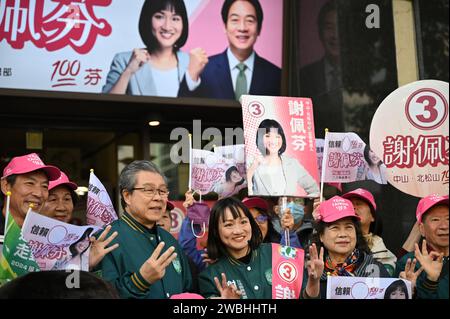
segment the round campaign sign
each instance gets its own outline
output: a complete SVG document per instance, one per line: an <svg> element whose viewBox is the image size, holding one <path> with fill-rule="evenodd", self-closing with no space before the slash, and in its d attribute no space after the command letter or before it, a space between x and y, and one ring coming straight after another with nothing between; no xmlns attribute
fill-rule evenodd
<svg viewBox="0 0 450 319"><path fill-rule="evenodd" d="M431 194L448 195L449 175L449 83L435 80L424 80L411 83L399 88L387 96L378 108L373 118L370 131L370 148L381 160L386 168L388 182L398 189L408 194L419 197L424 197Z"/></svg>
<svg viewBox="0 0 450 319"><path fill-rule="evenodd" d="M289 262L283 262L278 265L277 271L279 275L282 280L288 283L290 283L294 282L297 277L298 273L297 269L294 264L293 264Z"/></svg>

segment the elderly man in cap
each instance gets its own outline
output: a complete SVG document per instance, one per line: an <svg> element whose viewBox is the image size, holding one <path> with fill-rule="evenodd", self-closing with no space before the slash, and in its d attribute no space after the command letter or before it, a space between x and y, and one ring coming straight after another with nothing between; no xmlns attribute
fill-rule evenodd
<svg viewBox="0 0 450 319"><path fill-rule="evenodd" d="M444 196L430 195L420 200L416 212L416 217L419 224L419 229L421 234L424 239L421 245L415 244L415 251L407 254L402 259L398 261L396 271L397 275L416 282L416 297L422 299L449 299L449 265L448 261L449 257L449 196Z"/></svg>
<svg viewBox="0 0 450 319"><path fill-rule="evenodd" d="M39 212L43 206L48 197L48 191L49 181L57 180L60 176L60 171L57 167L45 165L35 152L30 154L13 158L5 168L1 180L1 190L4 195L11 191L10 204L10 213L19 227L22 227L25 217L30 205L33 205L33 210ZM0 219L0 231L3 235L4 227L4 219L6 212L6 207L4 207Z"/></svg>

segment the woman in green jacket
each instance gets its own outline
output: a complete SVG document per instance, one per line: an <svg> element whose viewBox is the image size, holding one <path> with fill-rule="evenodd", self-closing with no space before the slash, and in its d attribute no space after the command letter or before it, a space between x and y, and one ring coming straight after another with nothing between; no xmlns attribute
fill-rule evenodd
<svg viewBox="0 0 450 319"><path fill-rule="evenodd" d="M259 228L247 207L237 199L230 197L219 200L214 206L211 211L209 223L208 244L207 248L209 257L218 260L199 275L199 283L200 293L207 298L220 297L224 298L261 299L272 299L272 249L271 244L262 243L262 236ZM318 295L319 276L314 274L321 274L323 269L323 262L316 254L312 254L311 260L307 262L309 275L307 282L308 293L314 296ZM223 279L221 284L219 278Z"/></svg>

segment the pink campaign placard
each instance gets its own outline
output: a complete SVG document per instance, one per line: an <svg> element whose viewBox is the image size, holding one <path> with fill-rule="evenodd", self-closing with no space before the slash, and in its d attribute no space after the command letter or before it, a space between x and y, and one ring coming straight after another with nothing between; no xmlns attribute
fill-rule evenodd
<svg viewBox="0 0 450 319"><path fill-rule="evenodd" d="M283 246L279 244L272 244L272 267L273 271L272 282L272 299L299 299L302 287L304 268L304 250L297 248L287 246Z"/></svg>
<svg viewBox="0 0 450 319"><path fill-rule="evenodd" d="M274 196L319 197L319 182L314 130L313 108L311 98L259 96L243 95L241 101L243 116L247 174L249 195ZM268 137L267 141L264 136L274 131L279 139L278 145Z"/></svg>
<svg viewBox="0 0 450 319"><path fill-rule="evenodd" d="M424 80L408 84L397 89L387 96L378 108L373 118L370 131L370 147L386 166L388 182L398 189L408 194L419 197L424 197L431 194L444 195L449 194L449 92L449 83L435 80Z"/></svg>

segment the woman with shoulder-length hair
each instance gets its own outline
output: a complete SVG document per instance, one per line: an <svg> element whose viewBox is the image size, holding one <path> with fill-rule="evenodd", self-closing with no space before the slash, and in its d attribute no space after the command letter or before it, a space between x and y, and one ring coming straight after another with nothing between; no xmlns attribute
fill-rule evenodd
<svg viewBox="0 0 450 319"><path fill-rule="evenodd" d="M288 157L285 153L287 146L286 138L283 129L279 123L272 119L265 119L259 125L256 136L256 145L261 155L257 156L247 171L247 180L250 186L249 189L249 195L272 196L278 196L282 195L289 196L298 196L297 187L299 186L306 192L306 196L311 197L318 197L319 193L319 188L318 184L305 168L294 158Z"/></svg>
<svg viewBox="0 0 450 319"><path fill-rule="evenodd" d="M245 179L241 175L238 169L234 164L226 170L224 178L217 182L213 187L212 191L216 192L219 196L219 198L227 197L232 196L238 193L241 189L245 187Z"/></svg>
<svg viewBox="0 0 450 319"><path fill-rule="evenodd" d="M364 149L364 156L366 163L367 161L368 166L366 174L366 179L375 181L380 184L387 184L387 170L385 165L377 155L370 148L367 144Z"/></svg>
<svg viewBox="0 0 450 319"><path fill-rule="evenodd" d="M263 242L262 234L252 215L246 206L236 198L229 197L219 200L212 209L210 216L207 249L209 258L218 260L213 264L208 266L199 276L199 283L200 293L207 298L223 297L221 298L268 299L272 298L272 246ZM324 265L317 256L313 256L312 261L316 271L321 273ZM307 286L315 286L312 282L308 280ZM314 295L318 294L318 290L309 292ZM232 285L227 284L232 281Z"/></svg>
<svg viewBox="0 0 450 319"><path fill-rule="evenodd" d="M384 295L384 299L409 299L409 295L407 287L405 282L401 279L400 279L393 282L387 287Z"/></svg>
<svg viewBox="0 0 450 319"><path fill-rule="evenodd" d="M356 214L353 206L350 201L339 196L335 196L330 199L321 203L318 209L318 216L314 227L316 231L316 235L315 242L318 247L323 247L324 251L323 261L324 263L324 269L320 277L320 294L321 298L326 298L326 288L328 276L382 277L391 277L383 265L374 259L361 232L360 217ZM306 298L310 297L307 292L302 294Z"/></svg>
<svg viewBox="0 0 450 319"><path fill-rule="evenodd" d="M114 57L105 85L101 92L105 93L177 97L180 83L189 67L190 59L188 54L179 50L187 41L189 30L187 11L183 0L146 0L142 8L139 21L139 33L146 48L136 48L132 51L119 53Z"/></svg>

